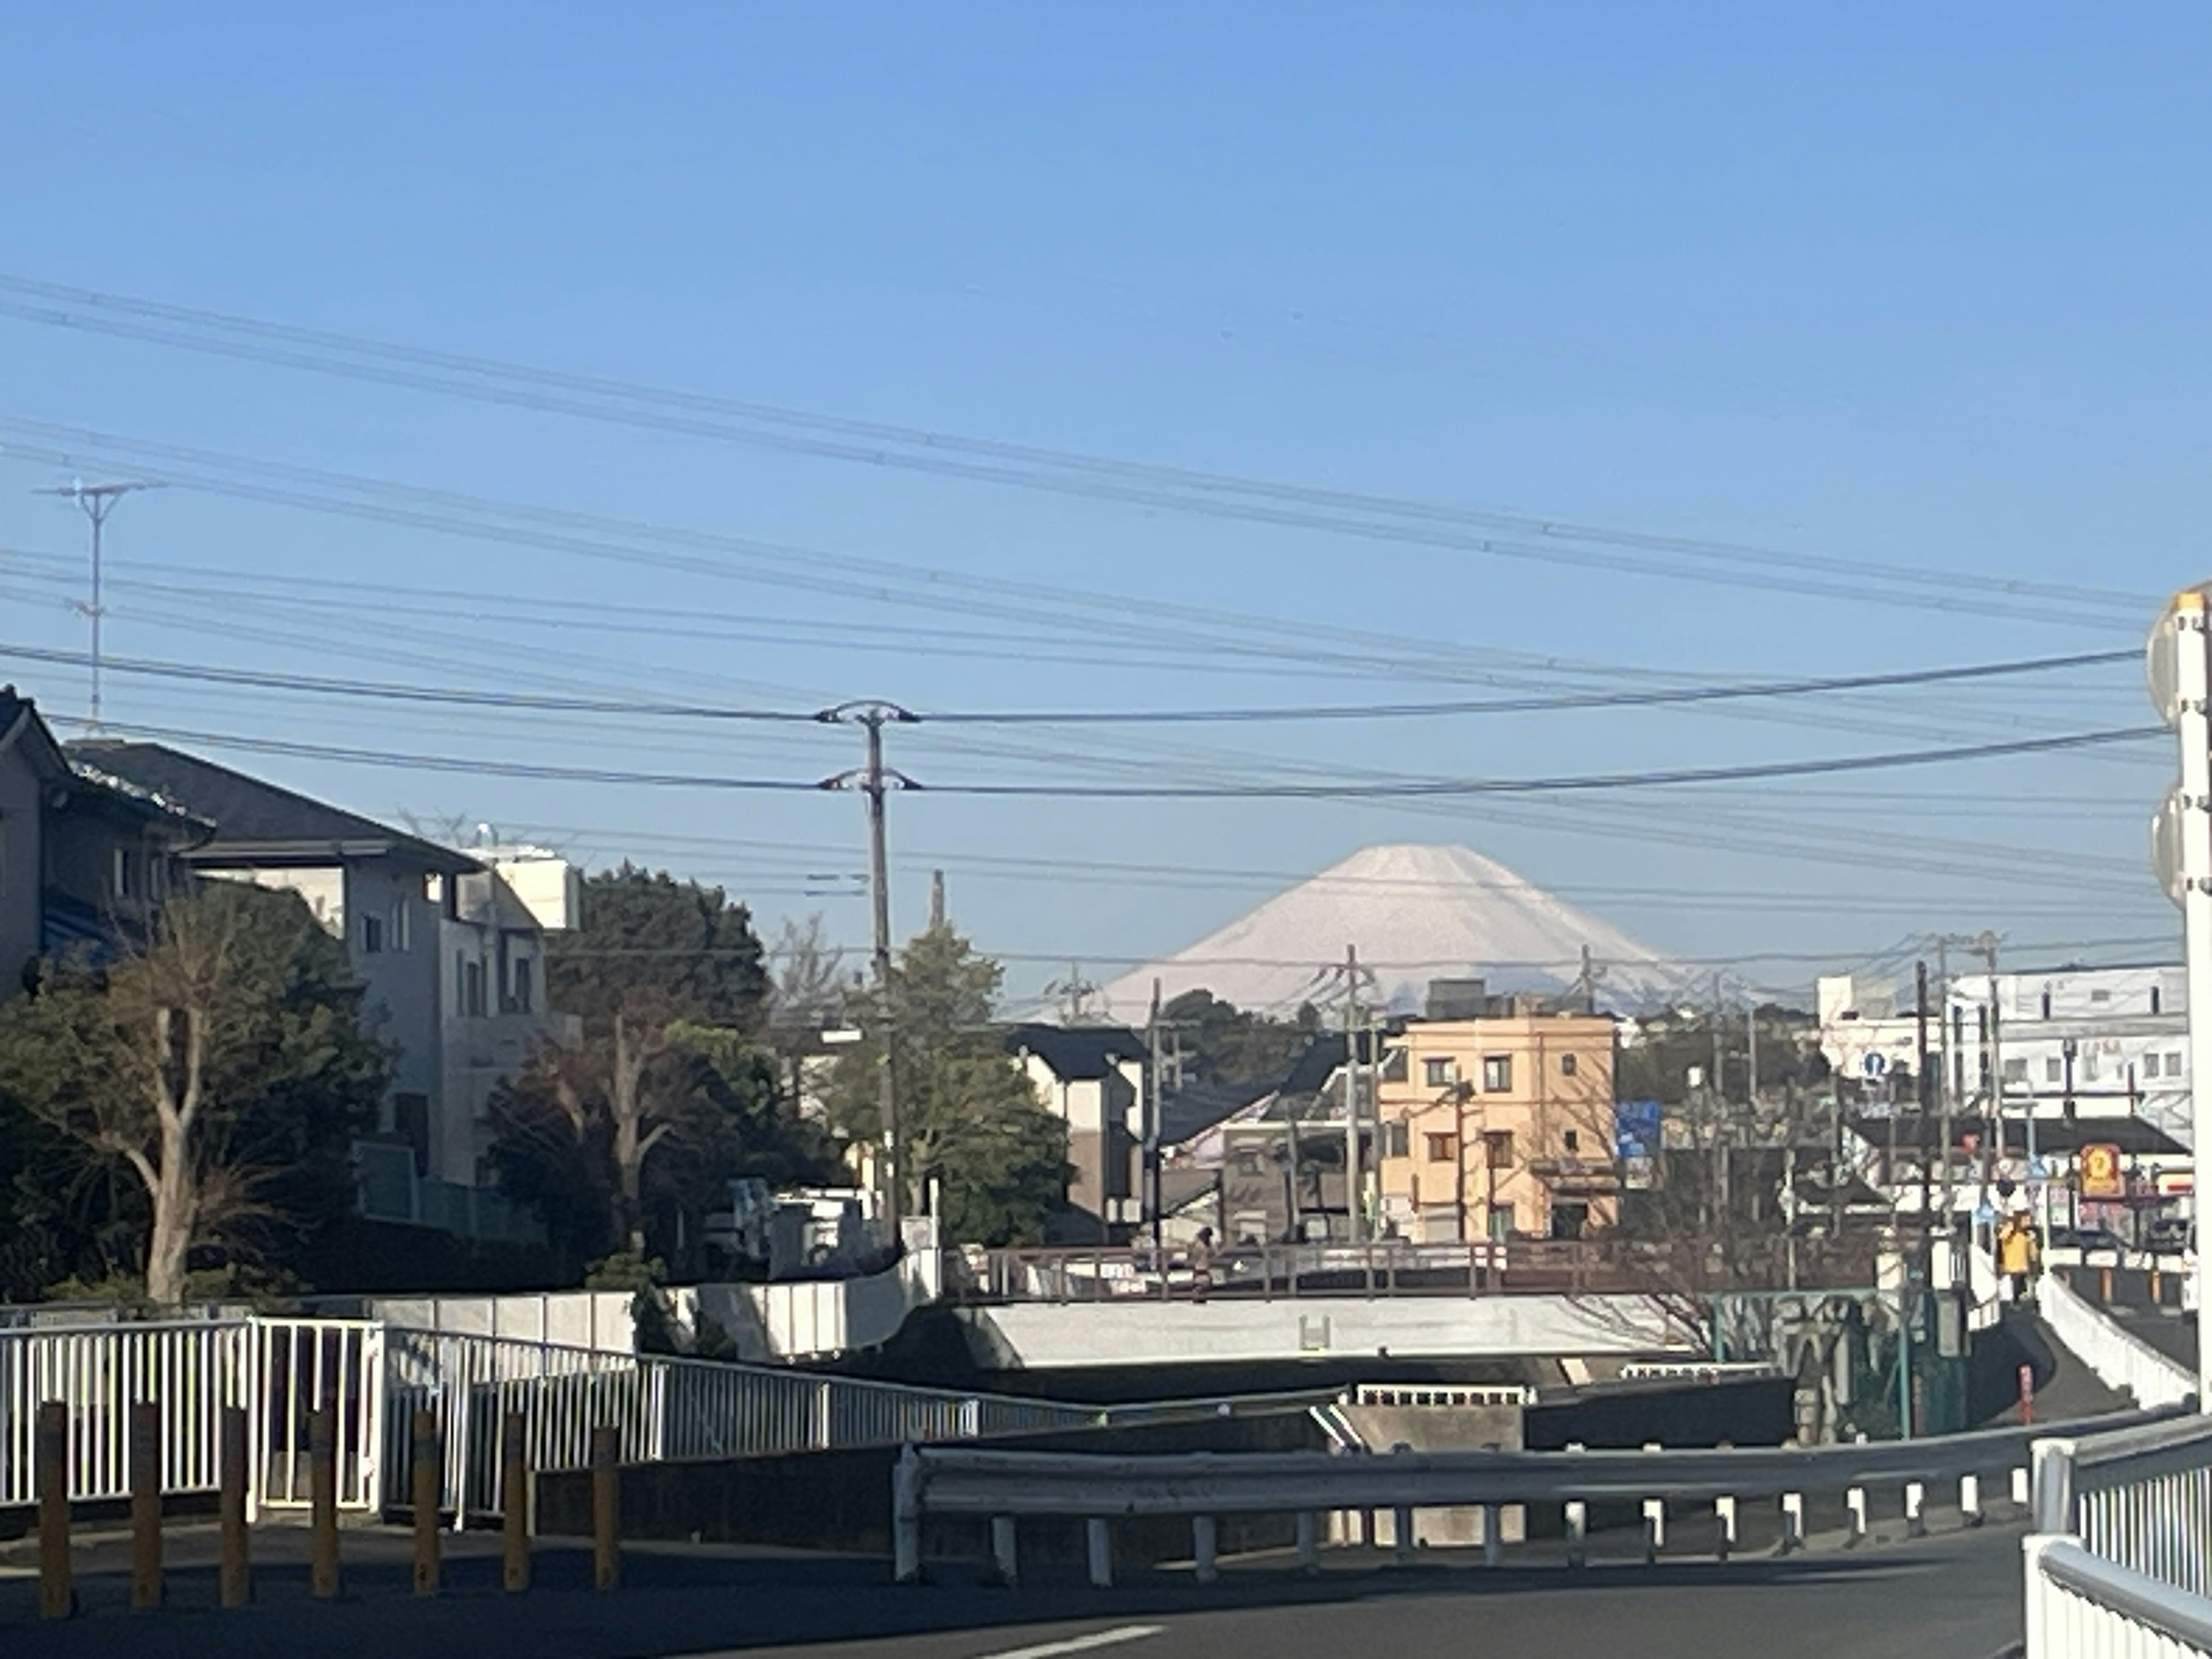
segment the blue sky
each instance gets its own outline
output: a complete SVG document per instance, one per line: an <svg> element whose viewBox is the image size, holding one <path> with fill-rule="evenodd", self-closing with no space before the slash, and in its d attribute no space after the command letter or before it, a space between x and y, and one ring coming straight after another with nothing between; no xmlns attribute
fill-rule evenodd
<svg viewBox="0 0 2212 1659"><path fill-rule="evenodd" d="M1453 696L1516 653L1693 678L1855 672L2130 646L2165 591L2198 578L2207 480L2209 22L2196 7L1260 6L697 8L145 8L18 7L0 61L0 270L85 289L929 430L1823 556L1841 598L1395 544L858 465L386 387L0 318L0 416L100 430L117 441L70 465L0 450L0 641L75 648L79 521L35 489L86 476L161 476L131 445L169 444L804 550L796 588L728 543L682 571L617 556L642 531L584 556L175 488L127 502L112 522L112 653L455 685L807 705L870 694L932 708L1155 707ZM899 801L897 909L916 921L928 866L946 863L957 917L1025 983L1172 949L1368 842L1462 841L1681 956L1763 959L1753 976L1784 988L1918 930L1999 928L2021 945L2161 955L2174 924L2142 865L2143 818L2172 768L2159 745L1786 786L1417 810L1373 804ZM1903 691L1763 711L1639 711L1364 726L897 733L894 758L923 780L1280 777L1289 769L1508 775L1745 763L2139 724L2148 710L2124 665L1994 686ZM236 763L374 812L489 820L602 861L624 853L723 880L769 920L820 908L840 938L862 938L866 907L816 878L862 869L859 802L530 781L230 754ZM113 677L106 706L118 723L465 757L816 778L853 763L848 734L391 708ZM2114 599L2008 617L1996 587L1958 589L1952 609L1899 603L1872 565L2086 587ZM0 663L57 714L82 710L80 671ZM1229 656L1218 612L1261 617L1271 657ZM958 574L981 586L894 582L829 557ZM1205 611L1146 643L1131 617L1170 605ZM983 592L1048 619L1018 624L968 608Z"/></svg>

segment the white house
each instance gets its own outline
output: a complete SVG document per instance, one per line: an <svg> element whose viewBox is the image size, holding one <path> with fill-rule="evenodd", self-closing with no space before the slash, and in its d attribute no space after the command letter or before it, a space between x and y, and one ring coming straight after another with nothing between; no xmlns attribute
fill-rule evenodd
<svg viewBox="0 0 2212 1659"><path fill-rule="evenodd" d="M1073 1027L1031 1023L1013 1027L1006 1035L1006 1047L1027 1072L1042 1106L1067 1124L1070 1162L1076 1172L1067 1192L1077 1229L1100 1238L1140 1218L1137 1164L1141 1124L1139 1120L1149 1053L1143 1036L1121 1026Z"/></svg>
<svg viewBox="0 0 2212 1659"><path fill-rule="evenodd" d="M373 1034L395 1049L394 1073L375 1139L359 1147L363 1212L375 1218L422 1222L474 1236L520 1237L532 1228L487 1185L482 1161L489 1140L484 1108L498 1083L514 1075L538 1039L561 1032L564 1021L544 1005L545 917L563 927L574 917L574 872L540 849L487 848L473 854L457 851L160 744L97 741L71 745L71 757L210 822L214 833L182 855L196 873L294 890L339 939L366 988L364 1018Z"/></svg>

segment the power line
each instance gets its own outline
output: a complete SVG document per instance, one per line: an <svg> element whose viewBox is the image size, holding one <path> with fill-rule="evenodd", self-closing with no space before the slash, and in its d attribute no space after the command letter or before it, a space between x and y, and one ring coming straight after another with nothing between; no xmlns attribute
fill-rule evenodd
<svg viewBox="0 0 2212 1659"><path fill-rule="evenodd" d="M845 461L1237 520L1503 556L1755 586L1856 601L1959 608L1948 595L1967 592L2077 607L2076 613L2044 613L2038 619L2079 622L2079 605L2148 609L2149 599L2109 591L1854 561L1849 582L1836 579L1834 559L1738 544L1618 530L1558 520L1107 458L579 374L0 275L0 313L27 321L362 380ZM1621 550L1620 554L1595 553L1576 544ZM1899 592L1875 591L1871 581L1893 583ZM1534 539L1511 543L1483 530Z"/></svg>
<svg viewBox="0 0 2212 1659"><path fill-rule="evenodd" d="M902 714L905 720L935 725L1035 725L1249 723L1425 718L1559 711L1802 696L1848 690L1990 679L2137 659L2140 653L2131 649L1852 676L1484 700L1135 711L963 711ZM628 714L713 720L812 723L824 718L816 712L420 686L139 659L105 659L107 672L258 689L410 702L547 712ZM0 658L100 668L104 660L82 653L0 641Z"/></svg>
<svg viewBox="0 0 2212 1659"><path fill-rule="evenodd" d="M1216 786L952 783L932 786L905 780L902 787L941 795L1063 799L1376 799L1579 793L1873 770L2062 750L2164 737L2163 727L2136 727L1994 744L1729 767L1514 779L1416 779L1387 782L1254 783ZM456 757L141 726L107 728L128 735L258 752L431 770L572 781L715 790L799 792L842 787L843 775L821 782L570 767Z"/></svg>

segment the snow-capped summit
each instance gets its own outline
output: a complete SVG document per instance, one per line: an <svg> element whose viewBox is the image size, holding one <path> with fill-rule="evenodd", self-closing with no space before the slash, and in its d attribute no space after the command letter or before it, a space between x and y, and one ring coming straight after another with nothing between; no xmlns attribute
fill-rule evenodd
<svg viewBox="0 0 2212 1659"><path fill-rule="evenodd" d="M1495 991L1564 989L1576 982L1586 949L1597 972L1596 997L1601 1006L1631 1009L1680 992L1684 972L1622 932L1542 890L1496 861L1462 846L1401 844L1365 848L1178 953L1124 975L1104 988L1108 1015L1115 1020L1143 1021L1158 978L1164 999L1200 986L1243 1009L1286 1014L1306 1000L1325 1001L1334 992L1331 972L1351 946L1375 976L1365 998L1401 1012L1419 1012L1431 978L1480 977Z"/></svg>

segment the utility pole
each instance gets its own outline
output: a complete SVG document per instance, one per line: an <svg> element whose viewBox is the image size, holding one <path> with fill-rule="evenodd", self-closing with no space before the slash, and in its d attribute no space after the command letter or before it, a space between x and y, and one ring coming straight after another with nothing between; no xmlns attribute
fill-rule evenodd
<svg viewBox="0 0 2212 1659"><path fill-rule="evenodd" d="M947 912L945 873L942 868L932 871L929 926L932 931L940 931L946 926Z"/></svg>
<svg viewBox="0 0 2212 1659"><path fill-rule="evenodd" d="M1355 945L1347 945L1345 968L1346 988L1344 1025L1346 1045L1346 1079L1347 1235L1351 1243L1362 1243L1365 1236L1364 1206L1365 1178L1359 1104L1359 1058L1361 1041L1358 968Z"/></svg>
<svg viewBox="0 0 2212 1659"><path fill-rule="evenodd" d="M816 718L826 723L860 725L866 736L866 765L860 772L844 772L823 781L822 788L859 788L866 798L870 836L874 981L878 998L878 1033L881 1046L878 1094L884 1213L893 1248L900 1244L905 1199L901 1164L894 1048L895 1016L892 1009L890 928L887 869L885 797L890 789L915 787L912 781L883 765L883 726L887 723L915 723L918 717L896 705L880 702L855 702L822 711Z"/></svg>
<svg viewBox="0 0 2212 1659"><path fill-rule="evenodd" d="M1989 1139L2002 1140L2003 1084L2001 1018L1998 1003L1997 936L1985 930L1976 940L1975 948L1984 959L1987 974L1987 1021L1989 1061L1988 1092L1990 1117L1984 1158L1984 1185L1988 1183L1993 1152L1988 1144Z"/></svg>
<svg viewBox="0 0 2212 1659"><path fill-rule="evenodd" d="M130 493L161 487L152 481L120 482L88 485L79 480L67 486L35 492L72 499L84 513L90 525L90 587L88 602L74 607L88 618L90 628L90 680L88 725L93 733L100 731L102 716L103 641L103 525L122 498Z"/></svg>
<svg viewBox="0 0 2212 1659"><path fill-rule="evenodd" d="M1164 1219L1161 1212L1162 1185L1160 1164L1164 1068L1161 980L1154 978L1147 1025L1148 1084L1146 1108L1143 1119L1140 1155L1143 1206L1150 1224L1154 1273L1164 1273Z"/></svg>
<svg viewBox="0 0 2212 1659"><path fill-rule="evenodd" d="M1711 1073L1708 1091L1714 1122L1714 1146L1717 1170L1708 1170L1708 1178L1716 1178L1721 1219L1725 1229L1730 1206L1730 1140L1729 1132L1729 1107L1725 1091L1723 1030L1724 1027L1724 1006L1722 974L1717 970L1714 976L1711 1028Z"/></svg>
<svg viewBox="0 0 2212 1659"><path fill-rule="evenodd" d="M1928 1236L1931 1219L1928 1133L1933 1080L1929 1071L1928 1002L1929 986L1928 965L1923 958L1916 963L1916 1087L1917 1114L1915 1139L1920 1152L1920 1221L1923 1243ZM1947 1141L1943 1149L1948 1166L1948 1149Z"/></svg>

